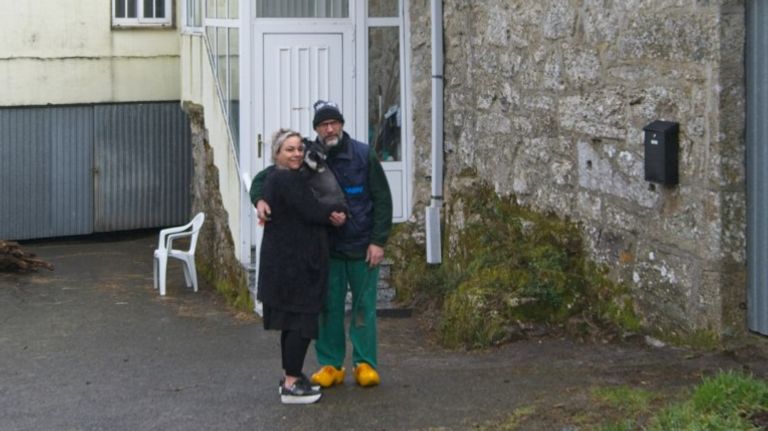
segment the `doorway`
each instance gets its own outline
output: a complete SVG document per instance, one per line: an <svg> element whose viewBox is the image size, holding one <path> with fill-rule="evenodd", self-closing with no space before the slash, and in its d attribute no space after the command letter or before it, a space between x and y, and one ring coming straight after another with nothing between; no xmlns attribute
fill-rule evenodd
<svg viewBox="0 0 768 431"><path fill-rule="evenodd" d="M407 63L404 9L408 0L256 0L242 3L241 20L241 100L240 157L246 188L250 183L249 178L271 164L269 148L272 133L280 127L289 127L310 138L316 137L312 128L313 104L317 99L332 100L338 104L345 118L344 130L353 138L371 145L381 161L393 195L394 222L406 221L410 215L410 193L411 149L408 143ZM254 271L258 269L258 249L262 232L257 226L250 202L245 192L242 208L243 251L251 250L251 254L242 256L241 261L249 262Z"/></svg>

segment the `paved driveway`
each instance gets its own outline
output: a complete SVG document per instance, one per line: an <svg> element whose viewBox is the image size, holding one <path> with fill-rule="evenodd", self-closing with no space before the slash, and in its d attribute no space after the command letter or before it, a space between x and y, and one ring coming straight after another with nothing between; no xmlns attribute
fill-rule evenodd
<svg viewBox="0 0 768 431"><path fill-rule="evenodd" d="M232 313L204 281L198 294L185 289L180 266L171 262L168 296L161 299L152 287L152 254L155 232L83 239L28 243L23 248L56 265L56 270L25 274L0 273L0 430L453 430L470 429L476 424L505 417L515 409L528 406L564 408L588 404L587 389L595 385L629 384L670 390L697 382L701 375L723 368L741 367L743 363L728 355L693 355L675 349L653 349L639 345L589 345L560 340L525 341L482 353L447 352L429 343L414 318L380 318L380 369L384 383L377 388L357 388L348 375L345 385L328 390L320 403L309 406L281 406L276 387L280 372L278 333L263 331L259 320L248 313ZM309 352L306 372L317 367L313 352ZM560 429L567 424L540 425L529 429Z"/></svg>

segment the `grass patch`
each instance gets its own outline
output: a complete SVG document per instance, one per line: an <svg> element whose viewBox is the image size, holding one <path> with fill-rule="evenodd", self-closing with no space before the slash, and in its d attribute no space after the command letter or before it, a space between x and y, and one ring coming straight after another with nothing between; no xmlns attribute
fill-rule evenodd
<svg viewBox="0 0 768 431"><path fill-rule="evenodd" d="M641 418L651 410L648 408L650 399L643 395L639 399L630 392L626 398L627 402L613 404L619 408L625 419L597 427L599 431L628 430L639 430L658 431L681 430L736 431L753 431L768 429L768 383L741 372L727 371L705 379L681 401L672 403L661 409L653 416L648 419ZM610 397L618 400L622 399L621 390ZM604 398L598 395L597 399Z"/></svg>
<svg viewBox="0 0 768 431"><path fill-rule="evenodd" d="M651 391L625 386L597 388L592 390L591 397L598 408L596 412L591 412L594 420L598 422L603 422L608 418L618 418L606 424L597 425L597 429L601 431L628 431L642 428L639 424L644 423L652 410L653 403L659 401L659 397Z"/></svg>
<svg viewBox="0 0 768 431"><path fill-rule="evenodd" d="M623 414L634 417L649 411L651 403L656 396L651 392L646 390L633 388L625 386L618 387L604 388L595 388L592 392L592 398L599 403L618 410Z"/></svg>
<svg viewBox="0 0 768 431"><path fill-rule="evenodd" d="M524 406L514 410L514 411L505 418L499 421L490 421L472 428L473 430L480 431L515 431L520 429L521 424L525 422L525 420L535 414L536 408L532 406Z"/></svg>
<svg viewBox="0 0 768 431"><path fill-rule="evenodd" d="M763 423L759 421L768 414L768 383L743 373L730 371L720 373L713 377L705 378L701 384L695 388L687 401L667 407L651 423L648 429L652 431L658 431L674 429L684 430L741 431L766 429L768 422Z"/></svg>
<svg viewBox="0 0 768 431"><path fill-rule="evenodd" d="M526 406L515 410L506 418L477 425L471 429L481 430L570 429L601 431L759 431L768 429L768 382L742 372L725 371L704 379L694 389L675 395L662 395L648 390L625 386L592 388L589 393L588 408L572 406L564 412L549 405Z"/></svg>

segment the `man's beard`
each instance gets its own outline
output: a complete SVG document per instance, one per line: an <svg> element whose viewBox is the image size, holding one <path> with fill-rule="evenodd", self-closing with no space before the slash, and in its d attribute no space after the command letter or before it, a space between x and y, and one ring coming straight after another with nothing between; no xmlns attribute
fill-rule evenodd
<svg viewBox="0 0 768 431"><path fill-rule="evenodd" d="M324 144L328 147L332 147L338 144L339 140L338 136L334 136L332 137L327 138L324 140Z"/></svg>

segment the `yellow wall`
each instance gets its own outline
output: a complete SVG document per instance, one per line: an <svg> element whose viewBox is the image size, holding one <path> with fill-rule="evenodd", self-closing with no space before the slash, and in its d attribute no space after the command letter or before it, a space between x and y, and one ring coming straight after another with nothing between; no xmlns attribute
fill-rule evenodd
<svg viewBox="0 0 768 431"><path fill-rule="evenodd" d="M39 0L35 1L0 0L0 10L7 11L0 33L0 106L169 100L180 100L179 71L179 34L176 28L154 29L111 29L111 0L86 1ZM175 22L179 21L178 2L177 7Z"/></svg>

